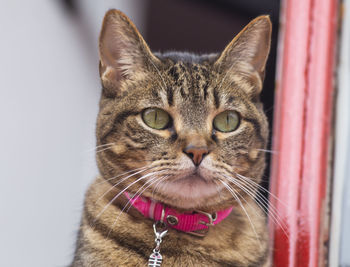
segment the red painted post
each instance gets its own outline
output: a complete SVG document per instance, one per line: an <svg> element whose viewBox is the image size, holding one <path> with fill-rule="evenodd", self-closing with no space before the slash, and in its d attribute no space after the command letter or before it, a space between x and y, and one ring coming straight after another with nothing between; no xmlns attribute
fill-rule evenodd
<svg viewBox="0 0 350 267"><path fill-rule="evenodd" d="M325 206L327 181L332 105L334 89L335 44L337 27L337 0L285 0L281 16L281 30L279 58L279 68L277 83L273 140L273 150L277 152L273 156L271 182L271 192L278 197L279 201L271 198L271 203L275 206L287 232L288 238L279 225L271 223L272 237L274 241L273 259L275 267L314 267L323 265L324 255L322 255L321 244L324 238L321 232Z"/></svg>

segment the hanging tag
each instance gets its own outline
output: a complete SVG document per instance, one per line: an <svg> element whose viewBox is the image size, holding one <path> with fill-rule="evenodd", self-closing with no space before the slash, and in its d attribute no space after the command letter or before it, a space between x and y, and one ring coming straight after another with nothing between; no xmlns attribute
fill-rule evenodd
<svg viewBox="0 0 350 267"><path fill-rule="evenodd" d="M154 231L156 238L155 237L156 246L149 258L149 261L148 266L151 267L160 267L163 259L161 254L160 253L160 245L162 241L162 238L167 234L168 230L165 228L163 228L163 231L157 231L156 226L157 223L154 223L153 226Z"/></svg>
<svg viewBox="0 0 350 267"><path fill-rule="evenodd" d="M162 256L158 251L157 253L154 249L153 252L150 256L149 259L149 265L147 266L152 267L160 267L162 262Z"/></svg>

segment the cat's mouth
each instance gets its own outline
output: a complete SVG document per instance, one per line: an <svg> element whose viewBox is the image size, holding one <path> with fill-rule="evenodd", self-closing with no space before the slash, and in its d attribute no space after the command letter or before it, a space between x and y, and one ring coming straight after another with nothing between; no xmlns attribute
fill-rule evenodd
<svg viewBox="0 0 350 267"><path fill-rule="evenodd" d="M206 178L202 176L196 171L195 171L191 174L176 180L177 183L187 182L194 183L202 182L209 183L209 182Z"/></svg>
<svg viewBox="0 0 350 267"><path fill-rule="evenodd" d="M211 179L204 177L195 171L195 172L172 181L163 184L162 189L163 193L168 196L174 201L176 198L176 203L179 207L187 209L194 208L201 206L205 204L204 202L210 198L215 197L220 189L216 183Z"/></svg>

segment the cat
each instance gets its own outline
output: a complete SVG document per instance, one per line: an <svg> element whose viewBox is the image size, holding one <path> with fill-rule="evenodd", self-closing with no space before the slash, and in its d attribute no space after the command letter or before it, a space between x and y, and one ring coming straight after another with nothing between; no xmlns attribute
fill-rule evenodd
<svg viewBox="0 0 350 267"><path fill-rule="evenodd" d="M221 54L196 55L185 52L152 53L134 25L120 10L110 10L105 15L99 39L100 64L99 68L102 86L99 114L97 120L97 148L96 157L100 175L87 190L74 259L71 266L147 266L152 252L162 256L162 266L270 266L268 234L265 214L254 201L265 166L265 150L268 137L268 125L259 96L262 89L266 63L270 49L271 33L271 23L268 16L260 16L249 23L226 47ZM158 232L158 249L154 238ZM160 266L150 261L150 266Z"/></svg>

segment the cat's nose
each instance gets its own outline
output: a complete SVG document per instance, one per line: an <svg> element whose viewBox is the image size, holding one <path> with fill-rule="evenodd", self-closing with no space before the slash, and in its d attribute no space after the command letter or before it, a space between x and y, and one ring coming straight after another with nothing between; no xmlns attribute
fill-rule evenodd
<svg viewBox="0 0 350 267"><path fill-rule="evenodd" d="M199 165L203 159L209 152L207 147L199 147L193 146L189 146L185 148L183 152L190 158L191 158L193 162L196 166L200 166Z"/></svg>

